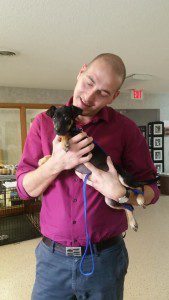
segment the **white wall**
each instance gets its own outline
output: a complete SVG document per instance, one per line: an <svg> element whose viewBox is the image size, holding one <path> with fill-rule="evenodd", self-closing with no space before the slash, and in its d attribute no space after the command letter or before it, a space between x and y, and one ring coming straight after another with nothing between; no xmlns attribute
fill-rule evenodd
<svg viewBox="0 0 169 300"><path fill-rule="evenodd" d="M169 120L169 94L145 94L143 100L131 100L130 97L130 92L126 93L121 93L121 95L112 104L113 107L117 109L160 109L160 121ZM165 172L169 173L169 136L165 136L164 139L164 158Z"/></svg>
<svg viewBox="0 0 169 300"><path fill-rule="evenodd" d="M58 103L63 104L70 98L72 94L72 90L54 90L36 89L20 88L0 87L0 102L16 102L21 103L19 102L26 103ZM130 99L130 92L126 92L128 93L123 93L113 102L112 106L116 109L160 109L160 121L169 120L169 94L145 94L143 100L139 100L135 101ZM165 172L169 172L169 136L165 136Z"/></svg>
<svg viewBox="0 0 169 300"><path fill-rule="evenodd" d="M39 89L21 88L1 87L0 88L0 102L3 103L13 102L18 103L60 103L60 104L64 103L69 99L72 94L72 91L68 90L55 90Z"/></svg>

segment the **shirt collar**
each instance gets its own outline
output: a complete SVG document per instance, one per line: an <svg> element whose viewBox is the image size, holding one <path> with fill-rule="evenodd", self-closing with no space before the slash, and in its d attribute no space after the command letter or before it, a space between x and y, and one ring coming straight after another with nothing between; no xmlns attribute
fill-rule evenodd
<svg viewBox="0 0 169 300"><path fill-rule="evenodd" d="M92 120L91 118L91 124L92 122L96 123L100 120L105 120L103 121L109 122L110 120L110 115L109 110L107 106L106 106L100 110L97 114L98 115L93 116ZM70 106L73 105L73 97L72 97L67 101L66 106Z"/></svg>

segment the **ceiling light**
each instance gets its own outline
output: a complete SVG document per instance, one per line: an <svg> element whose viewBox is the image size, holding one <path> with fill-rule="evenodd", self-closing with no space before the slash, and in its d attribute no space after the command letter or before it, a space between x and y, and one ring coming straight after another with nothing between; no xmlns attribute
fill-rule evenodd
<svg viewBox="0 0 169 300"><path fill-rule="evenodd" d="M14 56L17 54L15 52L3 50L1 51L0 49L0 56Z"/></svg>

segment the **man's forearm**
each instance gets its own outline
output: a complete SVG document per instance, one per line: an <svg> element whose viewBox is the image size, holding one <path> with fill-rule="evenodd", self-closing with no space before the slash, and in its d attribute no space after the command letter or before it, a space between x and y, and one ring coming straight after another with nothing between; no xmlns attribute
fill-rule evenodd
<svg viewBox="0 0 169 300"><path fill-rule="evenodd" d="M49 159L48 161L39 167L37 169L26 174L23 179L23 186L26 192L32 197L37 197L44 192L47 188L59 174L62 170L60 166L58 164L58 167L54 169L53 168L52 163L52 159Z"/></svg>

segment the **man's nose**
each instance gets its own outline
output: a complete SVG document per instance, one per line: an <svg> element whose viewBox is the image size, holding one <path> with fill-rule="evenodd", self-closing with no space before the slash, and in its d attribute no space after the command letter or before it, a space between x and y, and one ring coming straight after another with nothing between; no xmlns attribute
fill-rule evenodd
<svg viewBox="0 0 169 300"><path fill-rule="evenodd" d="M89 104L93 102L95 98L96 92L94 88L92 89L90 89L86 94L86 100L88 103Z"/></svg>

